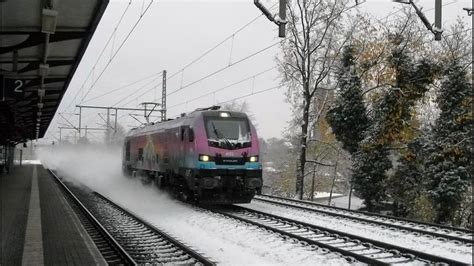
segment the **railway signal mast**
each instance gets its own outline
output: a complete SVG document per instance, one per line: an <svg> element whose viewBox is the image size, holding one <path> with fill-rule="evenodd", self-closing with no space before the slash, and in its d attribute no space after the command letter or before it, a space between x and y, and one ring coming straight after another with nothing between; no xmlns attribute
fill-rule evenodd
<svg viewBox="0 0 474 266"><path fill-rule="evenodd" d="M422 8L418 8L415 3L411 0L393 0L391 1L395 2L412 5L416 12L416 13L428 30L432 32L434 34L436 42L441 40L442 30L442 0L435 0L435 23L433 28L433 26L422 12Z"/></svg>

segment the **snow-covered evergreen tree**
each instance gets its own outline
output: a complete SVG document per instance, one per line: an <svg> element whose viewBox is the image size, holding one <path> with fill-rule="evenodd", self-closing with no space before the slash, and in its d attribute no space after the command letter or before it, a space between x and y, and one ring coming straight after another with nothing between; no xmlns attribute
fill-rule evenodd
<svg viewBox="0 0 474 266"><path fill-rule="evenodd" d="M388 63L393 70L394 76L394 82L378 103L374 104L372 119L373 123L368 131L367 138L362 141L360 153L356 158L353 179L355 189L363 198L368 210L373 211L377 210L383 200L389 198L391 192L395 192L390 187L401 185L407 180L403 178L399 180L397 175L388 176L388 171L393 168L392 159L399 157L398 150L402 148L416 136L417 130L413 126L413 120L414 108L418 100L423 97L433 80L433 74L437 71L431 62L423 58L416 60L410 55L411 51L403 45L394 45L391 55L388 59Z"/></svg>
<svg viewBox="0 0 474 266"><path fill-rule="evenodd" d="M459 207L465 194L472 182L473 136L473 123L472 102L473 98L472 83L468 80L466 69L456 61L452 61L445 70L445 77L436 100L441 111L439 118L436 120L433 132L434 137L433 142L428 151L430 155L426 164L427 168L426 173L430 181L428 189L433 199L437 213L436 221L442 223L446 223L453 220L456 211Z"/></svg>
<svg viewBox="0 0 474 266"><path fill-rule="evenodd" d="M358 196L364 199L364 203L368 211L379 211L381 202L387 198L385 189L386 171L392 167L392 164L389 158L389 151L386 145L378 144L370 147L363 145L360 153L356 154L355 158L352 181L353 179L353 186Z"/></svg>
<svg viewBox="0 0 474 266"><path fill-rule="evenodd" d="M334 107L330 109L327 115L327 119L335 135L337 140L341 142L344 149L353 154L359 149L359 145L365 136L365 132L369 125L369 121L361 87L361 82L360 77L356 73L354 57L354 48L349 46L344 49L341 67L337 74L340 95L336 100Z"/></svg>
<svg viewBox="0 0 474 266"><path fill-rule="evenodd" d="M419 206L420 199L425 198L426 196L426 179L424 166L427 155L426 152L426 148L430 140L428 136L429 132L422 132L421 135L412 141L407 145L407 149L402 151L395 172L388 182L388 189L393 201L393 214L396 216L409 217L415 219L432 222L425 217L432 217L431 213L428 214L424 212L420 213Z"/></svg>

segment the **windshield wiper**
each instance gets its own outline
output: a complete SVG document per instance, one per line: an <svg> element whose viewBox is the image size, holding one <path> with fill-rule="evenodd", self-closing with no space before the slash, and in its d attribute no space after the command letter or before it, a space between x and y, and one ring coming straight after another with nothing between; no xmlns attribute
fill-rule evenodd
<svg viewBox="0 0 474 266"><path fill-rule="evenodd" d="M215 134L218 139L223 139L226 144L230 147L232 148L234 147L233 145L228 139L224 137L224 135L217 130L213 122L211 120L211 124L213 128L213 130ZM218 136L220 135L221 137Z"/></svg>

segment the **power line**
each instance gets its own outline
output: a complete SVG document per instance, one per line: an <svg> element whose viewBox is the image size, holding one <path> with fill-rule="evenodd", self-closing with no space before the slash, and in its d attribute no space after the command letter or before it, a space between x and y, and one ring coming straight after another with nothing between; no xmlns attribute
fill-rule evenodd
<svg viewBox="0 0 474 266"><path fill-rule="evenodd" d="M121 16L114 29L102 50L94 65L90 71L89 72L86 78L82 84L80 88L75 95L72 100L66 108L65 110L67 110L75 100L84 87L89 78L92 74L98 64L110 42L115 35L125 15L129 9L130 6L132 1L130 0L127 6Z"/></svg>
<svg viewBox="0 0 474 266"><path fill-rule="evenodd" d="M220 42L213 47L211 48L183 67L182 66L181 70L176 72L172 74L169 78L171 78L182 72L187 68L197 62L205 56L223 44L228 40L232 39L239 33L263 16L263 14L261 14L256 17L247 23ZM275 3L274 5L270 7L270 9L274 8L278 3Z"/></svg>
<svg viewBox="0 0 474 266"><path fill-rule="evenodd" d="M259 15L233 33L233 34L229 36L219 43L205 52L201 55L186 65L179 71L171 75L170 78L179 73L183 71L190 66L197 62L211 52L216 49L224 43L230 39L234 38L236 34L237 34L243 30L261 17L263 15Z"/></svg>
<svg viewBox="0 0 474 266"><path fill-rule="evenodd" d="M84 103L89 102L91 101L102 97L113 93L124 89L148 79L155 76L159 75L161 75L152 80L155 81L156 79L161 77L162 72L161 72L151 75L150 75L139 80L137 80L115 89L102 94L95 97L89 99L83 102Z"/></svg>
<svg viewBox="0 0 474 266"><path fill-rule="evenodd" d="M248 97L254 95L263 93L269 91L277 89L281 87L282 86L278 85L276 86L275 86L265 89L250 93L242 96L236 97L226 101L220 102L218 103L220 104L229 102L237 100Z"/></svg>
<svg viewBox="0 0 474 266"><path fill-rule="evenodd" d="M203 80L213 76L231 67L247 60L281 43L281 41L279 41L275 43L270 45L239 60L226 66L215 71L207 75L185 85L167 94L167 96L169 96L190 86L202 81Z"/></svg>
<svg viewBox="0 0 474 266"><path fill-rule="evenodd" d="M249 94L244 95L233 98L222 102L219 102L219 104L221 104L225 103L230 102L241 99L254 95L260 94L266 92L280 88L282 87L280 85L276 85L278 86L275 86L265 89L249 93ZM174 117L179 115L172 115L169 117Z"/></svg>
<svg viewBox="0 0 474 266"><path fill-rule="evenodd" d="M167 79L168 81L170 80L179 74L184 72L184 70L199 61L207 55L225 43L229 40L235 38L235 36L252 24L260 18L264 14L260 14L242 26L227 37L222 40L212 47L184 66L178 71L170 75ZM151 89L144 93L139 96L139 97L145 94L154 88L151 88ZM149 76L149 77L160 74L161 72L154 74ZM276 2L271 8L274 8L277 4Z"/></svg>
<svg viewBox="0 0 474 266"><path fill-rule="evenodd" d="M227 66L217 70L197 80L187 84L167 94L167 96L169 96L173 94L199 82L221 72L230 67L240 63L254 56L279 44L285 40L285 39L282 40L277 42L258 51L235 62L230 64ZM363 3L359 3L361 4L356 4L355 6L351 6L346 9L341 10L341 14L346 12L357 6L358 6ZM320 20L316 25L321 23L324 21Z"/></svg>
<svg viewBox="0 0 474 266"><path fill-rule="evenodd" d="M116 51L112 56L109 61L104 68L97 78L93 83L81 100L80 103L82 103L85 98L90 92L101 77L110 64L119 52L131 35L136 28L139 23L142 19L149 9L154 0L151 0L147 7L146 8L134 25L120 45Z"/></svg>
<svg viewBox="0 0 474 266"><path fill-rule="evenodd" d="M152 83L157 79L161 77L156 77L156 78L141 87L127 96L123 98L111 106L115 106L124 101L128 99L134 94ZM136 97L134 97L129 101L122 105L126 105L132 102L136 99L144 95L149 92L153 89L155 89L160 85L162 84L162 80L161 82L153 86L151 89L147 90L143 93Z"/></svg>
<svg viewBox="0 0 474 266"><path fill-rule="evenodd" d="M220 88L212 91L206 94L194 98L187 101L182 102L171 106L166 109L169 109L188 103L207 96L211 95L215 93L226 89L234 86L241 83L255 78L256 77L268 72L276 68L276 66L270 68L251 76L245 78L240 80L233 83Z"/></svg>
<svg viewBox="0 0 474 266"><path fill-rule="evenodd" d="M119 52L125 43L131 35L137 26L138 24L147 12L149 9L154 0L151 0L145 10L141 13L139 18L133 26L132 28L127 35L118 48L111 56L111 57L106 65L95 81L93 83L81 100L80 103L84 100L101 77L104 73L113 60ZM75 101L75 100L82 89L82 86L81 88L76 94L72 101L69 104L64 110L67 110ZM115 32L118 26L122 20L126 12L123 13L115 30L113 31ZM131 1L130 1L125 12L129 8ZM106 45L108 44L106 44L103 50L105 50ZM86 78L86 80L83 85L84 85L87 80ZM111 38L110 37L108 42L109 42ZM91 73L92 73L94 69L90 72ZM111 36L115 34L113 33Z"/></svg>
<svg viewBox="0 0 474 266"><path fill-rule="evenodd" d="M235 65L245 61L279 44L280 44L281 41L279 41L266 47L247 56L231 64L217 70L197 80L187 84L183 86L178 89L167 94L167 96L169 96L188 87L197 83L201 81L217 74ZM147 90L140 95L134 98L125 104L123 105L125 105L131 102L137 98L142 96L154 89L158 86L161 85L161 81L160 83ZM118 104L124 100L128 98L127 96L112 106L114 106ZM142 89L139 89L131 94L131 95L127 95L130 97L132 94L133 94ZM179 73L181 72L176 72Z"/></svg>

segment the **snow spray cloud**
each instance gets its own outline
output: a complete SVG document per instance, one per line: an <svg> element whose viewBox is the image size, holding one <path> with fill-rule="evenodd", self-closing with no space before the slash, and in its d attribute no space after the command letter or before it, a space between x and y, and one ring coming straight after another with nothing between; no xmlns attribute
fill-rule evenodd
<svg viewBox="0 0 474 266"><path fill-rule="evenodd" d="M95 191L112 198L119 197L128 200L140 202L144 200L161 200L169 197L151 185L144 185L140 180L124 176L121 169L121 147L109 147L98 145L66 145L64 146L56 146L39 149L38 156L44 166L56 172L68 181L78 185L84 185Z"/></svg>

